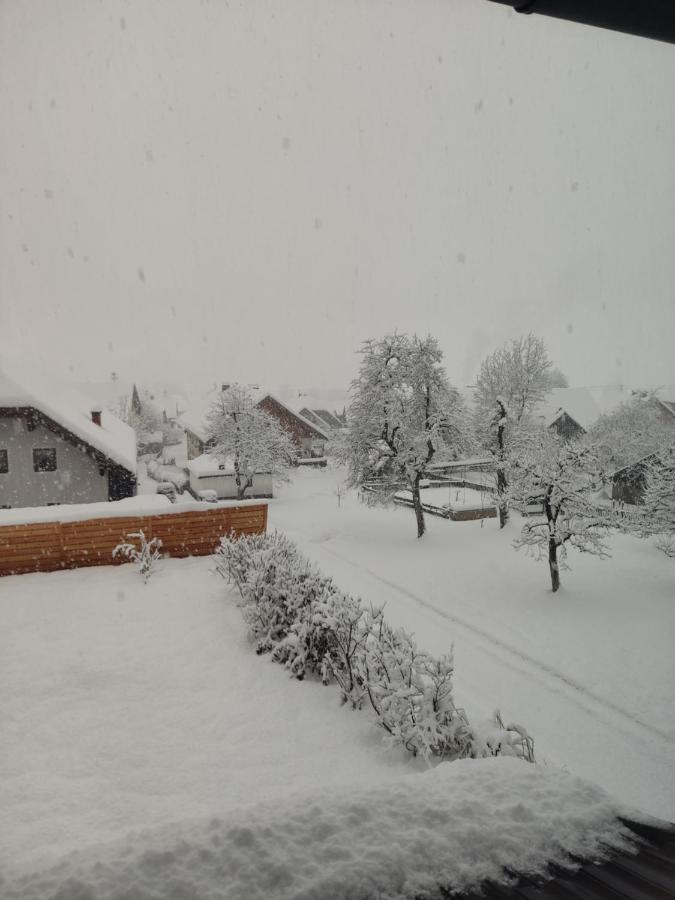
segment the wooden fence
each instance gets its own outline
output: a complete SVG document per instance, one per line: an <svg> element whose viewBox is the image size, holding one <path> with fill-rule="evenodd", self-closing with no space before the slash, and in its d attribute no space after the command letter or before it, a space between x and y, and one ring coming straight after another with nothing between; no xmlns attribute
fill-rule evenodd
<svg viewBox="0 0 675 900"><path fill-rule="evenodd" d="M237 535L265 533L267 523L267 504L257 504L157 515L95 518L78 521L53 522L0 526L0 576L4 575L51 571L88 566L119 564L125 560L111 557L113 550L128 534L143 531L147 540L156 537L162 540L162 551L173 557L210 555L217 548L221 537L231 532Z"/></svg>

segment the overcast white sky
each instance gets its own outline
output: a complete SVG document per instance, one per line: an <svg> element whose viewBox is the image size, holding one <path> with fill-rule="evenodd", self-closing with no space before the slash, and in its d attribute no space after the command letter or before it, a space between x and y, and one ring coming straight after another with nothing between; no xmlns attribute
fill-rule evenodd
<svg viewBox="0 0 675 900"><path fill-rule="evenodd" d="M444 349L449 375L458 385L473 380L482 357L499 343L530 329L541 335L573 384L675 382L675 47L533 16L520 16L481 0L0 0L0 347L84 378L171 378L192 387L216 379L340 387L354 377L360 340L395 329L435 334Z"/></svg>

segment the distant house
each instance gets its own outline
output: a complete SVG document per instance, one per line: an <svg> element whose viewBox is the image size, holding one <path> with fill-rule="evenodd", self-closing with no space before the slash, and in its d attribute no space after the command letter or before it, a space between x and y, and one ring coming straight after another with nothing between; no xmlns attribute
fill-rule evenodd
<svg viewBox="0 0 675 900"><path fill-rule="evenodd" d="M662 399L658 396L654 398L654 400L657 409L664 423L675 430L675 399Z"/></svg>
<svg viewBox="0 0 675 900"><path fill-rule="evenodd" d="M275 418L288 433L297 450L299 459L317 457L322 457L325 452L325 446L329 439L329 430L325 425L322 429L300 413L293 410L271 394L266 394L258 401L257 406Z"/></svg>
<svg viewBox="0 0 675 900"><path fill-rule="evenodd" d="M601 415L601 409L588 388L553 388L545 398L540 407L538 413L545 427L557 433L565 440L571 440L583 436L593 425Z"/></svg>
<svg viewBox="0 0 675 900"><path fill-rule="evenodd" d="M611 477L612 490L611 495L612 500L634 505L642 504L647 483L647 474L654 464L658 467L663 464L659 464L660 453L651 453L615 471ZM675 455L675 448L669 452Z"/></svg>
<svg viewBox="0 0 675 900"><path fill-rule="evenodd" d="M289 434L300 459L323 456L326 444L329 439L329 429L327 425L320 425L294 410L275 395L256 387L250 389L253 400L258 407L276 419ZM229 384L224 384L195 398L187 404L187 409L179 416L178 423L185 431L186 435L188 460L195 459L212 449L206 430L206 419L210 408L220 392L229 388Z"/></svg>
<svg viewBox="0 0 675 900"><path fill-rule="evenodd" d="M31 373L20 375L0 368L0 507L7 508L95 502L122 499L136 494L136 439L133 430L109 411L68 389L57 389L52 382L40 385Z"/></svg>

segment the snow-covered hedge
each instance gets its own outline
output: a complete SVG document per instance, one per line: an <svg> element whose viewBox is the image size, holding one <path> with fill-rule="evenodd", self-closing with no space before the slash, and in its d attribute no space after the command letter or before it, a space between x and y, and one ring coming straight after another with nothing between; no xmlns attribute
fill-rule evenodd
<svg viewBox="0 0 675 900"><path fill-rule="evenodd" d="M453 659L451 654L437 658L418 648L410 635L387 624L381 609L366 608L361 601L341 591L300 553L297 547L283 534L275 533L222 540L217 555L217 570L236 585L241 596L243 614L259 654L268 653L300 680L308 673L318 675L325 685L334 680L340 688L342 700L359 709L365 704L372 708L390 743L400 744L415 755L450 759L509 755L534 761L532 740L520 726L503 726L498 714L488 727L478 729L470 724L464 711L455 706L452 690Z"/></svg>

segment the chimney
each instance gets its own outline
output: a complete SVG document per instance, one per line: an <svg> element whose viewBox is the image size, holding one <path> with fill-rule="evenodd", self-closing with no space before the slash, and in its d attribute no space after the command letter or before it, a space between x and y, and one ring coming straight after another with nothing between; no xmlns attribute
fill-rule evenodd
<svg viewBox="0 0 675 900"><path fill-rule="evenodd" d="M101 419L102 411L97 409L91 411L91 419L94 424L101 426Z"/></svg>

